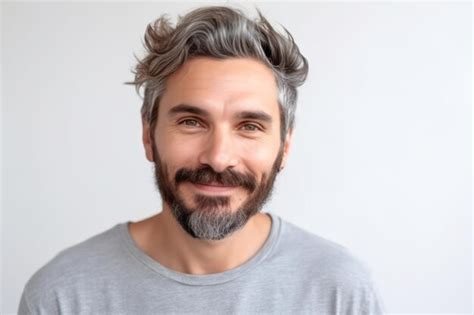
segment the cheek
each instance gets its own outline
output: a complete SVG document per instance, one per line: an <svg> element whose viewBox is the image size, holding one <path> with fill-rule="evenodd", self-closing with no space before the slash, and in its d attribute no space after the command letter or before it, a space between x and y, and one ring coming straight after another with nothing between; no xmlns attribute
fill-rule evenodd
<svg viewBox="0 0 474 315"><path fill-rule="evenodd" d="M177 171L183 168L196 168L197 164L196 153L200 147L189 141L178 141L175 139L167 139L161 139L161 141L157 141L157 149L160 153L160 157L162 161L166 166L168 179L174 186L174 181ZM175 187L180 193L185 192L188 184L184 183Z"/></svg>
<svg viewBox="0 0 474 315"><path fill-rule="evenodd" d="M279 149L279 145L270 145L267 143L263 143L259 144L254 144L246 146L243 149L242 159L244 164L250 169L252 173L262 176L262 173L269 173L277 156Z"/></svg>
<svg viewBox="0 0 474 315"><path fill-rule="evenodd" d="M155 139L156 146L162 160L168 165L170 172L174 172L175 168L180 168L184 166L189 167L195 166L196 153L200 146L200 142L189 138L179 136L171 131L157 128Z"/></svg>
<svg viewBox="0 0 474 315"><path fill-rule="evenodd" d="M273 151L269 148L262 145L254 145L247 148L246 149L243 155L244 159L251 160L252 164L262 166L266 165L273 155Z"/></svg>

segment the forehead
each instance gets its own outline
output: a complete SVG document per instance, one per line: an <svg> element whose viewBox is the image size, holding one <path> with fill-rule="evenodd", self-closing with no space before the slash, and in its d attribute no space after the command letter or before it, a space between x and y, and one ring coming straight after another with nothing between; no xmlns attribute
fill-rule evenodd
<svg viewBox="0 0 474 315"><path fill-rule="evenodd" d="M160 104L160 112L169 110L173 106L181 104L190 104L194 106L204 107L208 112L219 114L231 113L242 110L262 110L273 116L279 114L278 105L278 95L276 81L272 70L261 62L247 58L216 59L204 57L188 60L181 68L168 78Z"/></svg>

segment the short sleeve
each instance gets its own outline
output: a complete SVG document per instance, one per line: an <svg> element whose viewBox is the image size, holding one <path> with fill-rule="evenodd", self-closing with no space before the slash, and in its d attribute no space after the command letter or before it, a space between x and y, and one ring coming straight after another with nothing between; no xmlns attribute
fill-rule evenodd
<svg viewBox="0 0 474 315"><path fill-rule="evenodd" d="M18 309L18 314L21 315L26 315L33 314L30 309L28 304L27 297L27 291L26 286L21 297Z"/></svg>

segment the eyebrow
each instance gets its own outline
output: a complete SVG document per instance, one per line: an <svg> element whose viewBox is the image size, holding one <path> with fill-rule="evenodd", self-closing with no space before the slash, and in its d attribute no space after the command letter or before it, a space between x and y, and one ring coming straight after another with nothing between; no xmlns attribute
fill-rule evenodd
<svg viewBox="0 0 474 315"><path fill-rule="evenodd" d="M246 119L257 120L261 121L265 123L271 124L272 122L272 117L268 114L262 111L243 111L239 113L235 116L241 119Z"/></svg>
<svg viewBox="0 0 474 315"><path fill-rule="evenodd" d="M206 117L210 116L209 112L199 107L191 105L185 104L180 104L168 110L168 115L170 116L174 116L181 113L188 113Z"/></svg>
<svg viewBox="0 0 474 315"><path fill-rule="evenodd" d="M186 104L180 104L175 106L168 111L168 115L172 117L173 116L183 113L188 113L197 115L202 116L207 118L211 116L209 112L197 106ZM235 117L242 119L247 119L258 120L265 123L272 124L272 118L269 114L262 111L243 111L236 114Z"/></svg>

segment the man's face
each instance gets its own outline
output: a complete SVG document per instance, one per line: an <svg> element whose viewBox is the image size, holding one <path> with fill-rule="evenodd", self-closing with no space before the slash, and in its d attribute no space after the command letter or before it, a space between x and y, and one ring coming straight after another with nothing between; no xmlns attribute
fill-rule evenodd
<svg viewBox="0 0 474 315"><path fill-rule="evenodd" d="M277 98L277 87L273 73L268 67L252 59L237 58L221 60L200 57L188 61L166 81L166 89L161 98L156 126L150 137L150 126L144 123L144 142L148 159L154 162L156 182L164 201L185 231L195 238L210 240L222 239L243 226L251 216L258 212L269 196L278 170L285 162L291 138L289 134L283 143L280 136L280 116Z"/></svg>

